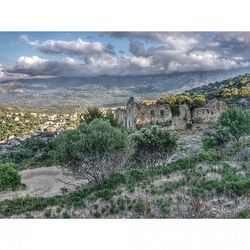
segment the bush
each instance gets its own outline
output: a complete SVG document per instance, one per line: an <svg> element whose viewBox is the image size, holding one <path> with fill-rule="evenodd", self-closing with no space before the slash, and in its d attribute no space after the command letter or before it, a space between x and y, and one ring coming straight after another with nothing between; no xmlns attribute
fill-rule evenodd
<svg viewBox="0 0 250 250"><path fill-rule="evenodd" d="M200 161L205 161L213 163L215 163L221 160L221 155L220 157L219 151L218 153L215 149L203 150L205 149L200 149L198 152L198 156Z"/></svg>
<svg viewBox="0 0 250 250"><path fill-rule="evenodd" d="M95 108L88 108L88 110L86 114L84 114L84 121L88 124L94 120L97 119L109 120L112 126L116 127L120 127L120 124L118 120L114 115L112 112L108 112L105 116L98 108L94 107Z"/></svg>
<svg viewBox="0 0 250 250"><path fill-rule="evenodd" d="M27 149L21 149L14 150L6 153L1 156L0 157L2 160L7 161L11 161L15 163L19 163L25 160L29 159L33 157L33 152L31 150Z"/></svg>
<svg viewBox="0 0 250 250"><path fill-rule="evenodd" d="M91 122L96 119L100 119L103 118L103 114L102 113L98 108L94 107L93 108L89 108L88 107L87 112L88 113L84 114L83 118L86 123L89 124Z"/></svg>
<svg viewBox="0 0 250 250"><path fill-rule="evenodd" d="M21 178L19 174L16 169L15 169L13 164L9 163L5 163L7 164L0 164L0 191L10 190L14 190L21 185Z"/></svg>
<svg viewBox="0 0 250 250"><path fill-rule="evenodd" d="M221 115L218 122L222 127L224 127L228 128L229 131L236 140L237 141L239 141L240 137L245 134L250 134L250 113L247 111L240 108L234 107L221 114Z"/></svg>
<svg viewBox="0 0 250 250"><path fill-rule="evenodd" d="M148 167L153 166L157 164L161 164L165 163L170 153L175 149L176 145L176 140L177 140L176 136L170 133L166 128L155 125L148 128L144 128L139 131L137 131L130 135L130 137L133 142L135 146L135 150L134 159L136 164L141 167Z"/></svg>
<svg viewBox="0 0 250 250"><path fill-rule="evenodd" d="M84 123L80 125L78 129L70 131L60 135L57 139L57 147L55 151L56 159L65 166L69 168L77 177L87 179L93 181L97 184L101 184L112 175L124 169L133 150L133 147L129 140L127 131L123 129L112 127L110 122L100 119L96 119L88 124Z"/></svg>
<svg viewBox="0 0 250 250"><path fill-rule="evenodd" d="M203 147L207 149L212 148L218 147L222 147L224 145L232 139L232 137L228 128L226 127L216 126L214 129L205 131L204 136L202 140L203 144Z"/></svg>

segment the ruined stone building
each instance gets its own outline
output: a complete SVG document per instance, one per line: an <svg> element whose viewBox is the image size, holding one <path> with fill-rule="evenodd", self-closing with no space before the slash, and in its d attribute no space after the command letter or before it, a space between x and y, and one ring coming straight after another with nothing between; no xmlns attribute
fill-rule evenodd
<svg viewBox="0 0 250 250"><path fill-rule="evenodd" d="M150 124L155 124L164 123L169 126L170 129L177 130L184 130L191 127L201 127L202 125L209 124L216 122L220 114L226 110L227 106L225 102L219 101L215 99L209 101L205 106L191 110L187 104L179 105L178 110L174 115L172 111L169 104L162 104L156 101L145 101L137 103L132 96L127 103L126 107L122 108L118 108L116 111L116 115L119 121L126 127L130 129Z"/></svg>

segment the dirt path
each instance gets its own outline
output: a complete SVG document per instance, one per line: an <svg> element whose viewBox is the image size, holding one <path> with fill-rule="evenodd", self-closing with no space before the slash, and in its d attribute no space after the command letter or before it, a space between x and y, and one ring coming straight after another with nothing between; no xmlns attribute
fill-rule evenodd
<svg viewBox="0 0 250 250"><path fill-rule="evenodd" d="M68 174L63 172L62 168L57 167L53 166L54 167L43 167L34 169L30 169L24 170L20 172L22 180L22 182L27 186L22 190L2 192L0 194L0 201L7 199L12 199L16 197L23 197L27 195L32 196L40 196L47 197L57 195L62 193L61 189L66 187L69 191L74 189L78 186L82 185L86 183L86 181L81 181L77 180Z"/></svg>

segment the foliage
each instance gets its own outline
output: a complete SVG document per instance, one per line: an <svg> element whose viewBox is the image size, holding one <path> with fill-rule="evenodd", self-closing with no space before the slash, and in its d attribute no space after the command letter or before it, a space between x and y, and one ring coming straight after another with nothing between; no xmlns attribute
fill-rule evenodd
<svg viewBox="0 0 250 250"><path fill-rule="evenodd" d="M89 108L87 109L87 113L85 113L83 117L84 121L88 124L94 120L95 119L100 119L104 117L102 112L96 107L92 107L94 108Z"/></svg>
<svg viewBox="0 0 250 250"><path fill-rule="evenodd" d="M38 138L32 138L28 139L24 142L20 144L20 145L8 150L5 153L4 151L0 152L0 162L6 163L11 162L15 163L18 170L43 166L48 166L53 164L53 160L52 153L55 146L53 141L51 137L48 141L43 141L42 139Z"/></svg>
<svg viewBox="0 0 250 250"><path fill-rule="evenodd" d="M192 108L196 108L204 106L206 103L206 99L204 95L195 95L192 97L192 101L191 106Z"/></svg>
<svg viewBox="0 0 250 250"><path fill-rule="evenodd" d="M250 94L250 87L243 87L239 88L225 88L223 89L221 94L223 97L240 96L240 97L249 96Z"/></svg>
<svg viewBox="0 0 250 250"><path fill-rule="evenodd" d="M88 124L95 119L98 119L109 120L112 126L117 127L121 126L120 125L120 124L113 113L108 111L106 115L103 114L99 108L95 107L92 108L88 108L88 110L86 114L84 114L83 119L87 124Z"/></svg>
<svg viewBox="0 0 250 250"><path fill-rule="evenodd" d="M250 218L250 209L245 209L241 211L240 211L237 216L239 218L246 218L244 219L249 218Z"/></svg>
<svg viewBox="0 0 250 250"><path fill-rule="evenodd" d="M198 94L190 96L186 95L173 95L162 98L159 101L159 103L163 104L164 103L169 104L171 109L173 113L177 112L179 105L186 104L191 108L197 108L205 105L206 103L206 99L204 95L196 95Z"/></svg>
<svg viewBox="0 0 250 250"><path fill-rule="evenodd" d="M5 164L0 164L0 191L10 190L14 190L21 185L21 178L19 174L16 169L15 169L13 164L9 163Z"/></svg>
<svg viewBox="0 0 250 250"><path fill-rule="evenodd" d="M101 119L96 119L88 124L84 123L80 125L78 129L61 134L57 139L57 146L55 151L56 157L60 163L67 167L78 177L88 179L89 181L93 181L97 184L101 184L112 175L124 169L131 153L134 149L129 140L127 131L123 129L112 127L110 121L105 121Z"/></svg>
<svg viewBox="0 0 250 250"><path fill-rule="evenodd" d="M153 166L156 164L164 163L167 159L169 155L175 148L177 139L175 135L170 133L166 128L155 125L148 128L143 128L139 131L137 131L130 135L131 140L134 142L136 151L135 150L134 158L137 165L147 167Z"/></svg>
<svg viewBox="0 0 250 250"><path fill-rule="evenodd" d="M216 128L205 131L204 136L202 140L203 144L203 147L207 149L217 147L221 147L231 140L232 137L228 128L226 127L216 126L214 127Z"/></svg>
<svg viewBox="0 0 250 250"><path fill-rule="evenodd" d="M104 120L108 120L111 124L113 127L121 127L121 125L118 120L112 112L109 112L109 114L108 112L104 118Z"/></svg>
<svg viewBox="0 0 250 250"><path fill-rule="evenodd" d="M219 126L220 125L227 128L233 137L238 141L242 135L250 133L250 113L247 111L237 107L236 107L229 109L220 115L218 122Z"/></svg>
<svg viewBox="0 0 250 250"><path fill-rule="evenodd" d="M205 161L213 163L215 163L221 160L221 157L218 151L214 149L210 149L206 150L204 149L200 149L198 153L199 160L201 161Z"/></svg>

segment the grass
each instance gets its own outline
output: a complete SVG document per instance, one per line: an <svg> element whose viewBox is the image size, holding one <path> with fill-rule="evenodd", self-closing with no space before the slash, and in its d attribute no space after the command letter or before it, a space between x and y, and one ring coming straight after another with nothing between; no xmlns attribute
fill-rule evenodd
<svg viewBox="0 0 250 250"><path fill-rule="evenodd" d="M68 194L66 190L62 190L63 195L59 195L52 197L34 197L16 198L12 200L7 200L0 203L0 217L5 218L14 215L29 214L33 211L45 211L44 216L49 218L52 216L48 209L55 207L58 215L66 218L73 217L71 213L67 214L67 209L74 208L79 209L83 209L92 204L96 204L100 201L103 205L99 207L92 206L91 215L98 218L103 215L113 215L127 211L134 211L138 216L147 217L153 217L149 202L145 201L138 197L135 200L121 194L121 188L126 188L132 196L138 186L150 195L157 197L161 197L158 206L162 217L170 217L172 199L164 197L166 193L170 193L182 186L189 185L192 196L203 196L208 191L214 191L219 194L227 190L238 196L241 196L249 192L250 184L250 180L249 175L243 178L238 175L236 171L230 168L230 166L225 164L222 169L217 170L222 176L222 180L207 180L202 178L197 171L196 167L198 163L219 161L218 158L212 159L216 152L212 151L204 154L204 152L188 157L180 159L167 165L157 166L148 170L132 170L122 173L117 174L99 186L82 188ZM168 176L175 171L182 171L187 174L184 180L167 183L159 190L152 186L152 181L164 176Z"/></svg>
<svg viewBox="0 0 250 250"><path fill-rule="evenodd" d="M170 215L171 207L172 199L170 198L162 198L160 201L160 207L161 215L165 218L169 216Z"/></svg>
<svg viewBox="0 0 250 250"><path fill-rule="evenodd" d="M11 200L7 200L0 203L0 217L8 217L15 214L21 214L33 211L41 211L48 207L56 206L63 207L67 207L84 208L88 200L94 201L100 199L110 201L111 199L116 193L118 186L123 185L127 186L129 182L131 186L136 186L141 181L149 180L159 175L167 175L177 170L185 169L191 167L195 163L196 159L192 157L191 158L181 159L166 166L159 166L149 170L134 170L123 173L117 174L105 182L103 185L90 188L83 188L63 196L58 195L53 197L32 197L18 198Z"/></svg>
<svg viewBox="0 0 250 250"><path fill-rule="evenodd" d="M179 180L181 181L170 182L166 183L163 188L164 192L171 192L184 185L185 185L185 181L183 180Z"/></svg>

